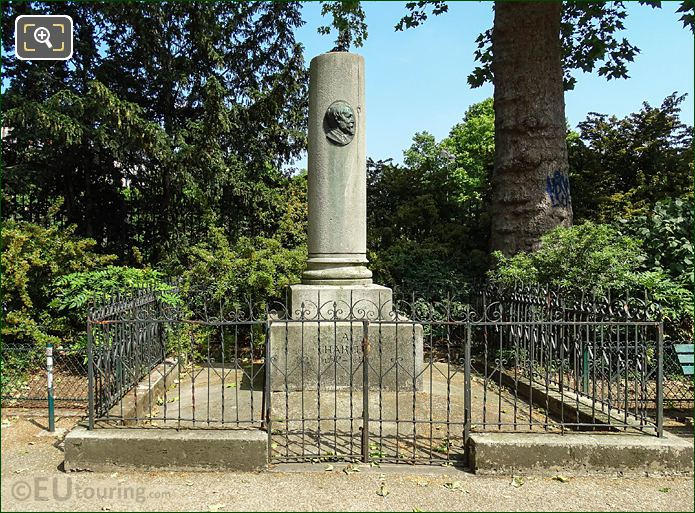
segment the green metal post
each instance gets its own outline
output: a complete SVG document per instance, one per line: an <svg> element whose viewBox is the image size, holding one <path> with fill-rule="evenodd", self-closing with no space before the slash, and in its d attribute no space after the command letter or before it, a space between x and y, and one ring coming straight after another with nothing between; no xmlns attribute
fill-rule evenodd
<svg viewBox="0 0 695 513"><path fill-rule="evenodd" d="M51 432L55 432L55 421L53 381L53 345L49 342L46 347L46 357L47 379L48 407L48 430Z"/></svg>

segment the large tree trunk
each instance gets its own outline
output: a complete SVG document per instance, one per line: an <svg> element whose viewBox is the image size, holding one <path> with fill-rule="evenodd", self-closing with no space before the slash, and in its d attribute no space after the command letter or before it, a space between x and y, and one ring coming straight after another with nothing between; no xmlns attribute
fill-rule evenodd
<svg viewBox="0 0 695 513"><path fill-rule="evenodd" d="M564 96L560 38L561 2L509 2L497 1L495 5L495 16L493 30L493 55L495 130L495 156L492 183L491 224L491 247L508 255L537 248L540 236L558 225L569 226L572 221L572 209L569 189Z"/></svg>

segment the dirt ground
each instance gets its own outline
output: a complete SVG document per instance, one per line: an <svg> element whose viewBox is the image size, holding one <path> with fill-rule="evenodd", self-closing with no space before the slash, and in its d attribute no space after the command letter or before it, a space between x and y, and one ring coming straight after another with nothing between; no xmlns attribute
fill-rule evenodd
<svg viewBox="0 0 695 513"><path fill-rule="evenodd" d="M13 410L4 410L2 425L2 511L242 511L322 510L437 511L441 510L478 511L646 511L693 511L693 477L619 477L525 476L509 477L476 476L451 467L431 466L406 466L356 467L359 472L340 464L279 465L267 472L249 473L221 472L165 472L121 471L112 473L62 472L62 436L45 436L45 419L13 415ZM57 428L69 429L80 419L73 416L58 418Z"/></svg>

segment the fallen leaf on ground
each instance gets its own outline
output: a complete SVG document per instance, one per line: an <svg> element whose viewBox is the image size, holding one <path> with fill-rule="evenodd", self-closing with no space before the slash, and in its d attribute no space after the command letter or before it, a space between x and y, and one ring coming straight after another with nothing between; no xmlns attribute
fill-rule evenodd
<svg viewBox="0 0 695 513"><path fill-rule="evenodd" d="M425 487L429 485L429 481L423 480L418 480L416 484L421 487Z"/></svg>
<svg viewBox="0 0 695 513"><path fill-rule="evenodd" d="M554 476L553 479L562 483L567 483L571 480L567 477L562 475L556 475L558 476Z"/></svg>
<svg viewBox="0 0 695 513"><path fill-rule="evenodd" d="M519 476L513 476L512 480L510 484L515 488L519 488L524 485L525 481L523 477Z"/></svg>
<svg viewBox="0 0 695 513"><path fill-rule="evenodd" d="M389 491L384 483L381 483L376 493L377 493L377 495L384 497L388 496L390 492Z"/></svg>
<svg viewBox="0 0 695 513"><path fill-rule="evenodd" d="M353 473L360 472L361 470L358 465L350 464L343 468L343 472L349 475Z"/></svg>
<svg viewBox="0 0 695 513"><path fill-rule="evenodd" d="M666 493L670 491L670 488L666 487L662 488L661 489L660 487L659 492Z"/></svg>
<svg viewBox="0 0 695 513"><path fill-rule="evenodd" d="M445 482L443 486L448 489L453 490L459 490L461 489L461 485L460 481L452 481L450 482Z"/></svg>
<svg viewBox="0 0 695 513"><path fill-rule="evenodd" d="M330 464L326 466L324 470L327 471L332 471L334 470L334 466Z"/></svg>

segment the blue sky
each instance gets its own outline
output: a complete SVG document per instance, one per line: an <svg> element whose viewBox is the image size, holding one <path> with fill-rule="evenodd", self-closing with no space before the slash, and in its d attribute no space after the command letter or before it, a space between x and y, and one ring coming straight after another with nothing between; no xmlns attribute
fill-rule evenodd
<svg viewBox="0 0 695 513"><path fill-rule="evenodd" d="M364 2L369 36L363 47L355 50L365 57L367 120L367 155L373 158L392 158L399 163L402 159L402 151L408 147L415 132L427 130L439 140L447 135L451 127L460 120L470 105L491 96L493 92L491 84L472 90L466 82L467 75L474 67L475 38L482 31L492 26L492 2L450 2L448 14L430 18L423 26L396 33L393 27L405 11L404 2ZM578 73L575 89L565 94L566 114L572 128L585 118L589 111L623 116L640 109L643 100L657 106L668 95L675 91L689 94L683 105L682 119L689 124L693 124L693 34L683 27L675 10L681 2L664 2L661 10L628 2L628 16L623 36L642 50L629 68L630 79L608 81L596 75ZM314 56L333 48L333 37L318 35L316 28L331 21L320 16L321 4L314 2L304 5L304 18L307 23L298 31L297 38L304 45L307 62ZM296 164L305 168L306 159Z"/></svg>

